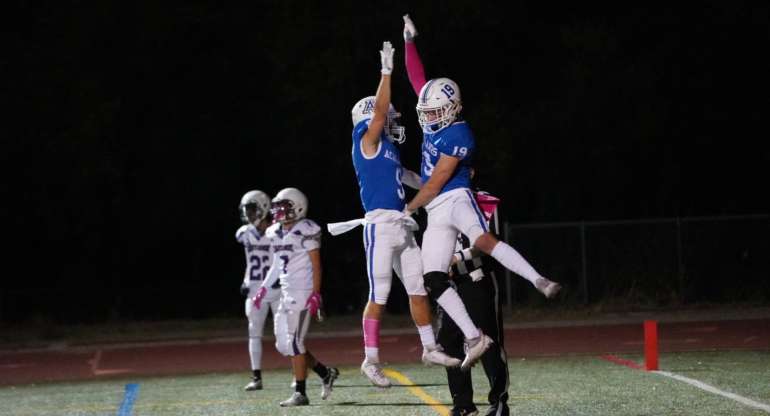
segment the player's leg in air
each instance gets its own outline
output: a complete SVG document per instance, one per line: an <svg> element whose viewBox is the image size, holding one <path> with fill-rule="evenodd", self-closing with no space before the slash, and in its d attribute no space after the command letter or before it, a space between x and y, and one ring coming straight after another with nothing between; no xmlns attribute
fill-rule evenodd
<svg viewBox="0 0 770 416"><path fill-rule="evenodd" d="M399 255L394 258L394 268L401 279L409 298L411 315L416 326L423 346L422 360L426 365L436 364L448 367L456 367L460 365L461 361L444 353L442 347L437 344L432 325L432 317L430 305L423 281L421 252L411 231L405 234L406 239L402 244Z"/></svg>
<svg viewBox="0 0 770 416"><path fill-rule="evenodd" d="M436 301L451 319L455 322L465 338L465 358L461 365L462 370L466 370L474 365L493 342L489 337L484 334L471 319L464 304L454 288L450 286L448 273L458 233L451 222L451 218L446 211L451 210L451 202L428 210L428 225L423 235L422 256L424 271L423 282L430 297Z"/></svg>
<svg viewBox="0 0 770 416"><path fill-rule="evenodd" d="M467 198L457 201L452 212L452 218L460 230L472 243L474 248L494 258L507 269L523 277L529 281L547 298L552 298L561 290L561 285L542 276L510 245L497 239L493 233L489 232L482 212L469 190Z"/></svg>
<svg viewBox="0 0 770 416"><path fill-rule="evenodd" d="M436 343L431 323L430 306L427 300L427 294L422 284L422 269L419 248L414 240L413 234L399 221L364 225L364 243L366 254L367 273L370 287L368 301L363 313L362 321L364 340L365 358L361 366L361 372L377 387L391 387L391 382L382 372L379 357L379 332L381 316L392 286L392 273L394 266L399 277L406 275L402 280L410 300L410 309L423 346L422 361L427 364L436 364L446 366L458 366L460 361L446 355Z"/></svg>

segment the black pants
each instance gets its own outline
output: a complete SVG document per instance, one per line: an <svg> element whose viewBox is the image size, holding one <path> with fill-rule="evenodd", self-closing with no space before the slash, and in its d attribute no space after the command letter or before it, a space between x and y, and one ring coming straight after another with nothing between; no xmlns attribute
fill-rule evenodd
<svg viewBox="0 0 770 416"><path fill-rule="evenodd" d="M488 400L492 408L501 410L499 414L507 415L509 411L507 404L508 396L508 369L503 336L501 305L497 284L493 274L489 273L478 282L473 282L468 275L454 276L454 284L473 322L487 335L493 339L494 343L481 358L482 364L490 385ZM462 371L458 368L446 368L450 391L455 409L475 409L473 402L473 389L470 371ZM439 327L437 339L447 354L460 359L464 359L464 336L459 328L446 312L439 308Z"/></svg>

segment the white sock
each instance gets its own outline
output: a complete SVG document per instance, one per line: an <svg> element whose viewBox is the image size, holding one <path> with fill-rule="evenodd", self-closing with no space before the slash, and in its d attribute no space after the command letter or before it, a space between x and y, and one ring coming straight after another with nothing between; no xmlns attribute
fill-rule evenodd
<svg viewBox="0 0 770 416"><path fill-rule="evenodd" d="M470 339L478 337L480 334L477 328L469 316L465 307L456 291L450 287L443 292L441 296L438 297L437 302L457 325L463 333L466 339Z"/></svg>
<svg viewBox="0 0 770 416"><path fill-rule="evenodd" d="M504 242L500 241L494 248L491 253L491 256L509 270L517 274L531 282L534 285L536 281L542 277L513 247Z"/></svg>
<svg viewBox="0 0 770 416"><path fill-rule="evenodd" d="M425 325L423 326L417 326L417 327L421 342L424 348L431 349L435 348L436 341L435 340L435 336L431 325Z"/></svg>
<svg viewBox="0 0 770 416"><path fill-rule="evenodd" d="M379 363L379 349L376 347L365 347L365 356L367 360L368 361L372 363Z"/></svg>
<svg viewBox="0 0 770 416"><path fill-rule="evenodd" d="M249 341L248 346L250 356L251 364L251 369L260 369L261 367L262 348L261 337L249 337Z"/></svg>

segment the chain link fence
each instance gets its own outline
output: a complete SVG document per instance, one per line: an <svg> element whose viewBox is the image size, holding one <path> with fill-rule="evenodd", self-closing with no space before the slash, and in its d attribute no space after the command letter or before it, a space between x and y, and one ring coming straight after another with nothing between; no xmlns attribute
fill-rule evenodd
<svg viewBox="0 0 770 416"><path fill-rule="evenodd" d="M523 254L541 274L565 285L562 302L578 304L615 303L660 306L680 305L698 302L728 303L733 302L763 302L770 299L770 215L670 218L642 220L602 221L531 224L505 224L503 238ZM526 287L529 283L508 273L504 282L507 304L535 302L537 293Z"/></svg>

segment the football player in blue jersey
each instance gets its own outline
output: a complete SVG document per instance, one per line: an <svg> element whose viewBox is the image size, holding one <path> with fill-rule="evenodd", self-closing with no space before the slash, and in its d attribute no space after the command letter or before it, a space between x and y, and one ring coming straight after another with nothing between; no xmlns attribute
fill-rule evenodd
<svg viewBox="0 0 770 416"><path fill-rule="evenodd" d="M404 216L405 196L402 182L415 188L419 187L419 177L416 173L403 169L400 160L400 152L397 145L404 142L404 127L398 125L396 119L400 116L390 103L391 91L391 76L394 50L389 42L384 42L381 52L381 76L376 95L363 98L356 103L352 110L353 131L352 136L352 159L359 185L362 204L365 211L363 240L366 254L369 288L369 297L362 317L365 357L360 370L375 386L388 387L392 384L382 372L379 359L379 329L382 312L391 288L393 268L402 281L409 297L411 313L423 346L422 360L427 364L437 364L449 367L459 366L462 361L447 356L436 343L431 323L430 307L423 281L421 254L413 234L417 226L412 218Z"/></svg>
<svg viewBox="0 0 770 416"><path fill-rule="evenodd" d="M422 186L417 194L407 205L405 213L410 214L422 206L428 213L428 224L423 236L422 253L426 284L432 297L441 297L449 287L447 272L452 258L457 235L461 233L469 239L474 248L493 257L505 267L528 280L548 298L552 298L561 288L559 284L540 275L513 247L497 239L489 230L482 213L472 195L470 174L475 146L474 136L468 124L461 116L462 104L460 90L457 84L449 78L436 78L426 82L423 68L414 40L417 33L413 23L408 16L404 16L405 62L410 82L418 96L417 111L419 123L423 131L421 174Z"/></svg>

